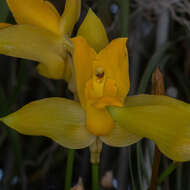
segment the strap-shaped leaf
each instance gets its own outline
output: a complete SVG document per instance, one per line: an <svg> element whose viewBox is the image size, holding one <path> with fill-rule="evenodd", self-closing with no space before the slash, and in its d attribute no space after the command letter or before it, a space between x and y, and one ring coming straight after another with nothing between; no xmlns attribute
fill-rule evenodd
<svg viewBox="0 0 190 190"><path fill-rule="evenodd" d="M110 107L108 109L113 119L121 126L125 128L130 132L135 134L140 137L145 137L150 139L154 141L162 152L168 157L176 161L186 161L190 160L190 105L178 100L166 96L146 95L137 95L139 96L128 97L126 102L126 106L122 108Z"/></svg>
<svg viewBox="0 0 190 190"><path fill-rule="evenodd" d="M52 139L61 145L70 148L74 148L74 149L87 147L95 140L94 136L90 134L85 126L85 114L79 104L73 101L63 98L48 98L29 103L17 111L1 119L5 124L23 134L30 135L46 136Z"/></svg>

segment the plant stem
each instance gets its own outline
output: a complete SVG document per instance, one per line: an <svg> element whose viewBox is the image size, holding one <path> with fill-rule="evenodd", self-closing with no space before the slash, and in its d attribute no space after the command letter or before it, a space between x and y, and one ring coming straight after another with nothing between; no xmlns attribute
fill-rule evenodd
<svg viewBox="0 0 190 190"><path fill-rule="evenodd" d="M131 151L131 147L129 147L129 169L131 178L132 186L132 190L136 190L135 179L132 166L132 162Z"/></svg>
<svg viewBox="0 0 190 190"><path fill-rule="evenodd" d="M158 184L160 185L174 170L181 164L177 162L173 162L160 176L158 180Z"/></svg>
<svg viewBox="0 0 190 190"><path fill-rule="evenodd" d="M92 164L92 190L99 190L99 164Z"/></svg>
<svg viewBox="0 0 190 190"><path fill-rule="evenodd" d="M152 75L152 94L159 95L165 95L165 93L164 78L158 66L157 68L153 74ZM158 175L160 163L161 155L161 153L156 145L155 144L154 159L152 171L152 174L150 187L149 190L156 190L157 188Z"/></svg>
<svg viewBox="0 0 190 190"><path fill-rule="evenodd" d="M4 22L8 20L7 19L9 15L9 9L7 4L6 1L1 1L0 12L0 22Z"/></svg>
<svg viewBox="0 0 190 190"><path fill-rule="evenodd" d="M68 190L72 189L71 188L72 178L73 164L74 160L74 156L75 150L71 149L68 149L67 158L66 174L65 181L65 188L63 189Z"/></svg>
<svg viewBox="0 0 190 190"><path fill-rule="evenodd" d="M129 170L128 161L129 161L128 152L129 152L128 147L122 148L120 150L118 162L118 171L117 175L118 185L118 189L123 190L125 190L127 185L128 185L128 178L126 177L128 174ZM130 0L120 0L119 3L119 7L120 9L119 14L120 32L120 36L123 37L128 37L129 29L129 25L130 7ZM131 75L133 76L133 72ZM125 160L124 163L123 161L124 160ZM123 162L123 164L121 164L122 162ZM133 86L132 84L131 86Z"/></svg>
<svg viewBox="0 0 190 190"><path fill-rule="evenodd" d="M141 150L142 146L141 148L141 142L138 142L136 145L137 160L137 169L138 173L139 187L140 190L143 190L143 184L142 173L141 162L142 164L141 159L142 159L141 154Z"/></svg>
<svg viewBox="0 0 190 190"><path fill-rule="evenodd" d="M129 20L130 10L130 0L121 0L119 1L120 3L120 22L121 30L120 28L121 34L121 35L119 36L124 37L128 36Z"/></svg>
<svg viewBox="0 0 190 190"><path fill-rule="evenodd" d="M154 160L153 164L152 173L151 182L149 190L156 190L157 186L158 176L159 167L160 163L161 153L156 145L155 145Z"/></svg>

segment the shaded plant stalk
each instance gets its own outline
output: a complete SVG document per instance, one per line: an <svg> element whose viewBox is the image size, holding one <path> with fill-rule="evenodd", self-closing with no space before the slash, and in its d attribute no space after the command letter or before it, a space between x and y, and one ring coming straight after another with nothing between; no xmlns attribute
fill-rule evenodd
<svg viewBox="0 0 190 190"><path fill-rule="evenodd" d="M152 94L159 95L165 95L165 92L164 81L162 73L161 73L159 68L158 67L154 73L153 72L152 79ZM161 153L156 145L155 144L154 159L152 170L152 174L150 186L149 190L156 190L158 179L159 167L160 165Z"/></svg>
<svg viewBox="0 0 190 190"><path fill-rule="evenodd" d="M158 180L158 185L161 185L166 178L174 171L175 171L176 168L182 164L178 162L173 162L173 163L169 165L169 166L160 176Z"/></svg>
<svg viewBox="0 0 190 190"><path fill-rule="evenodd" d="M99 190L99 167L100 159L100 155L102 151L102 142L97 138L95 142L91 145L90 146L90 158L92 169L92 190Z"/></svg>
<svg viewBox="0 0 190 190"><path fill-rule="evenodd" d="M92 166L92 190L100 190L100 188L99 185L100 187L99 182L99 164L97 163L93 163Z"/></svg>
<svg viewBox="0 0 190 190"><path fill-rule="evenodd" d="M68 149L67 158L66 172L65 183L65 190L69 190L71 189L72 177L73 166L74 158L75 150L71 149Z"/></svg>

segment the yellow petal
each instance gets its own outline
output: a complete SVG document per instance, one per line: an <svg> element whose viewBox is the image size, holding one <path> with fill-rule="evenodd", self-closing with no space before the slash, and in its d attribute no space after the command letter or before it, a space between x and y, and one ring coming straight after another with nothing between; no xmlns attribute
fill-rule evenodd
<svg viewBox="0 0 190 190"><path fill-rule="evenodd" d="M37 69L38 72L43 76L47 78L56 79L63 79L69 82L72 75L72 61L70 57L69 56L71 55L67 55L63 61L63 59L56 63L52 62L47 62L38 64Z"/></svg>
<svg viewBox="0 0 190 190"><path fill-rule="evenodd" d="M121 106L123 105L123 101L119 98L117 96L118 89L117 88L114 81L109 79L106 80L102 85L101 81L97 81L95 85L94 84L92 79L91 79L86 83L85 90L85 94L86 102L89 102L87 103L94 106L97 108L104 108L108 105L117 106Z"/></svg>
<svg viewBox="0 0 190 190"><path fill-rule="evenodd" d="M181 106L188 105L182 101L177 100L173 98L166 96L150 95L144 94L140 94L142 95L130 96L127 97L125 102L126 106L138 106L155 105L160 105ZM176 101L178 102L176 105Z"/></svg>
<svg viewBox="0 0 190 190"><path fill-rule="evenodd" d="M96 136L103 136L109 134L112 129L113 129L114 125L114 123L110 115L105 108L101 109L97 109L92 105L87 105L86 108L86 124L88 129L90 133L94 134Z"/></svg>
<svg viewBox="0 0 190 190"><path fill-rule="evenodd" d="M43 63L39 67L39 71L44 75L48 76L50 78L63 78L64 70L64 62L63 60L64 52L66 53L63 47L63 40L56 35L48 31L38 27L30 25L15 25L0 30L0 53L11 56L29 59Z"/></svg>
<svg viewBox="0 0 190 190"><path fill-rule="evenodd" d="M74 52L73 56L74 62L74 66L76 77L76 81L77 91L79 96L80 102L81 103L83 108L84 108L86 103L85 94L85 89L86 83L92 76L92 65L94 60L96 56L96 52L91 48L88 45L85 39L81 37L76 37L72 39L72 40L74 44Z"/></svg>
<svg viewBox="0 0 190 190"><path fill-rule="evenodd" d="M142 139L140 138L142 137L139 137L134 134L129 132L126 127L122 127L117 124L116 123L114 127L111 132L111 133L105 136L100 137L100 138L105 144L116 147L121 147L128 146L137 142Z"/></svg>
<svg viewBox="0 0 190 190"><path fill-rule="evenodd" d="M129 89L128 62L128 58L126 50L126 39L122 38L114 40L105 48L97 55L94 50L90 48L84 38L80 37L73 38L74 48L74 62L75 68L77 89L81 103L86 112L86 117L87 127L89 131L93 134L97 136L102 136L107 135L110 133L114 126L113 120L105 109L105 105L117 105L121 106L127 93Z"/></svg>
<svg viewBox="0 0 190 190"><path fill-rule="evenodd" d="M178 100L168 97L164 96L148 95L138 95L140 96L128 97L124 108L118 108L114 107L108 108L111 115L114 120L124 127L130 132L136 134L137 136L149 138L155 142L159 148L161 152L171 159L177 161L186 161L190 160L190 116L190 105Z"/></svg>
<svg viewBox="0 0 190 190"><path fill-rule="evenodd" d="M71 81L73 69L73 62L72 57L68 54L65 59L65 63L64 74L63 75L65 80L69 83Z"/></svg>
<svg viewBox="0 0 190 190"><path fill-rule="evenodd" d="M83 148L89 146L95 139L95 137L89 133L85 126L85 114L78 103L67 99L61 98L48 98L46 99L39 100L28 104L19 110L1 119L4 123L14 129L23 134L28 135L46 136L52 139L61 145L70 148Z"/></svg>
<svg viewBox="0 0 190 190"><path fill-rule="evenodd" d="M65 8L60 20L60 33L62 34L66 34L71 35L72 33L73 28L76 23L78 20L80 16L81 8L81 0L66 0Z"/></svg>
<svg viewBox="0 0 190 190"><path fill-rule="evenodd" d="M93 9L89 9L88 13L83 22L80 26L80 27L77 34L79 36L81 36L85 38L91 47L92 47L98 52L105 47L108 43L108 39L104 26L101 21L95 14L92 10Z"/></svg>
<svg viewBox="0 0 190 190"><path fill-rule="evenodd" d="M122 106L122 102L118 100L118 98L114 96L115 94L115 89L111 91L112 93L107 96L108 95L104 93L104 89L103 92L103 94L100 93L100 94L96 92L93 87L92 80L89 80L86 84L85 90L86 106L85 104L86 118L86 122L88 130L93 134L97 136L102 136L107 135L110 133L114 126L114 123L111 117L105 108L105 106L109 105L118 106ZM103 87L104 88L105 87L106 89L106 87L107 82Z"/></svg>
<svg viewBox="0 0 190 190"><path fill-rule="evenodd" d="M11 24L5 23L0 23L0 29L5 28L9 26L11 26Z"/></svg>
<svg viewBox="0 0 190 190"><path fill-rule="evenodd" d="M105 78L104 93L104 95L109 96L115 95L116 96L122 101L123 101L129 90L129 83L128 62L128 55L126 47L126 38L119 38L114 40L103 49L100 52L96 57L96 59L93 64L93 71L94 81L99 81L97 82L96 83L96 88L102 89L102 85L101 85L103 77ZM104 75L100 80L97 74L97 70L101 70L99 69L101 68Z"/></svg>
<svg viewBox="0 0 190 190"><path fill-rule="evenodd" d="M20 24L30 24L42 27L53 32L57 34L59 33L59 21L60 17L59 14L55 8L49 1L43 0L7 0L8 5L15 18L17 23Z"/></svg>

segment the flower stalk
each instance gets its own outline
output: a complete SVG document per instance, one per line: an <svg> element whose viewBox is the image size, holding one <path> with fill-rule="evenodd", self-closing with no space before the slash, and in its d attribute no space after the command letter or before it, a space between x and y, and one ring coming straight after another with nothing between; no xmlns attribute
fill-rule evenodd
<svg viewBox="0 0 190 190"><path fill-rule="evenodd" d="M97 138L95 142L90 146L90 159L92 167L92 189L95 190L99 190L99 168L100 156L102 149L102 142Z"/></svg>
<svg viewBox="0 0 190 190"><path fill-rule="evenodd" d="M102 149L102 142L97 138L91 146L90 144L90 160L92 164L99 164L100 160L100 156Z"/></svg>
<svg viewBox="0 0 190 190"><path fill-rule="evenodd" d="M92 166L92 190L99 190L99 164L97 163L93 163Z"/></svg>
<svg viewBox="0 0 190 190"><path fill-rule="evenodd" d="M173 161L175 162L172 162L172 164L170 164L168 168L161 174L158 180L158 184L161 185L170 174L174 171L175 171L176 168L182 164L178 162Z"/></svg>
<svg viewBox="0 0 190 190"><path fill-rule="evenodd" d="M160 70L158 66L156 70L153 74L152 77L152 94L157 95L165 95L165 92L164 81L162 73L161 74ZM161 153L158 148L156 144L155 146L154 157L153 167L152 168L152 173L151 182L149 190L156 190L157 186L158 178L159 167L160 165Z"/></svg>
<svg viewBox="0 0 190 190"><path fill-rule="evenodd" d="M68 156L67 159L66 169L65 184L65 188L63 189L67 190L70 190L71 188L72 178L73 168L74 158L75 150L73 149L68 149L67 156Z"/></svg>

